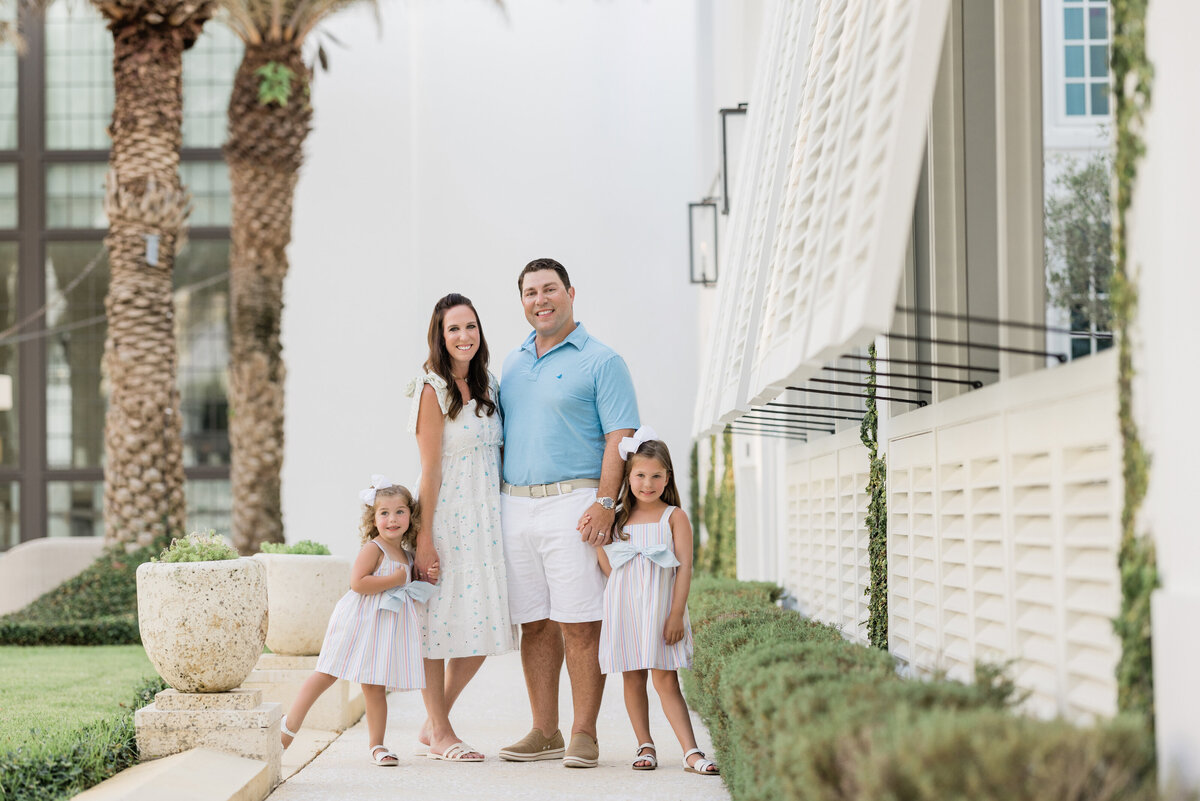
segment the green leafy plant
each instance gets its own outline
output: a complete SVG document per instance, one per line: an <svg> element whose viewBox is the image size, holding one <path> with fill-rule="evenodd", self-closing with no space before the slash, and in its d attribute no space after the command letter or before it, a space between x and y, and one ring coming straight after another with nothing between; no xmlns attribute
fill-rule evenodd
<svg viewBox="0 0 1200 801"><path fill-rule="evenodd" d="M73 796L136 763L138 758L134 724L134 712L154 700L154 695L168 686L160 678L154 677L137 686L129 703L115 710L111 718L71 731L48 731L24 745L0 754L0 798L12 801L52 801Z"/></svg>
<svg viewBox="0 0 1200 801"><path fill-rule="evenodd" d="M838 801L874 801L882 798L932 801L958 797L984 801L1084 799L1146 801L1156 798L1152 736L1141 721L1123 719L1080 729L1062 721L1036 721L1011 713L1022 697L1001 666L977 665L975 684L967 685L940 677L924 680L898 677L889 653L845 640L837 629L772 606L769 587L707 577L696 580L689 609L705 608L708 621L694 629L694 668L683 675L688 703L701 714L712 735L724 781L735 801L773 801L778 798Z"/></svg>
<svg viewBox="0 0 1200 801"><path fill-rule="evenodd" d="M193 533L183 538L174 539L169 547L164 550L160 556L152 561L170 563L232 560L238 558L238 552L213 531L207 534Z"/></svg>
<svg viewBox="0 0 1200 801"><path fill-rule="evenodd" d="M732 441L732 433L728 427L724 431L722 437L723 469L717 501L718 508L717 519L717 527L720 531L719 548L719 560L713 571L717 575L736 579L737 564L736 547L736 493L734 471L734 459Z"/></svg>
<svg viewBox="0 0 1200 801"><path fill-rule="evenodd" d="M270 61L257 69L254 74L259 78L258 99L260 105L269 105L273 103L281 107L287 106L292 94L292 86L296 76L295 72L287 66L278 62Z"/></svg>
<svg viewBox="0 0 1200 801"><path fill-rule="evenodd" d="M118 544L107 549L81 573L34 600L29 606L0 618L0 644L23 645L91 645L140 643L137 617L136 570L139 565L151 560L162 545L128 550Z"/></svg>
<svg viewBox="0 0 1200 801"><path fill-rule="evenodd" d="M701 514L701 504L698 457L698 442L693 441L690 452L689 463L689 481L690 493L689 516L693 531L693 561L697 564L700 554L700 530L702 521Z"/></svg>
<svg viewBox="0 0 1200 801"><path fill-rule="evenodd" d="M887 559L887 521L886 498L887 474L885 459L878 454L878 413L876 399L876 348L873 342L868 349L868 375L866 385L866 409L860 428L860 438L869 454L869 475L866 490L869 498L866 519L868 534L868 553L870 581L863 594L869 596L867 629L870 645L884 650L888 649L888 616L887 593L888 572Z"/></svg>
<svg viewBox="0 0 1200 801"><path fill-rule="evenodd" d="M323 544L310 540L303 540L292 544L264 542L260 546L261 553L276 554L313 555L331 555L330 549Z"/></svg>
<svg viewBox="0 0 1200 801"><path fill-rule="evenodd" d="M1051 303L1071 313L1071 327L1076 330L1110 331L1112 324L1109 296L1113 265L1110 185L1112 181L1112 159L1103 151L1084 161L1070 159L1053 183L1057 191L1047 195L1044 214L1047 262L1050 266L1048 285Z"/></svg>
<svg viewBox="0 0 1200 801"><path fill-rule="evenodd" d="M1121 654L1117 665L1118 709L1141 715L1152 732L1154 725L1154 704L1150 596L1159 583L1153 539L1138 531L1138 514L1148 486L1149 458L1142 443L1133 412L1133 349L1131 337L1137 304L1137 288L1128 262L1127 241L1127 218L1139 161L1146 149L1141 137L1145 113L1151 102L1153 71L1147 57L1145 39L1146 0L1112 0L1113 39L1112 44L1112 66L1118 146L1115 158L1116 192L1115 260L1112 284L1112 309L1118 341L1118 413L1121 438L1124 497L1121 519L1121 541L1118 556L1122 595L1120 611L1113 627L1121 642Z"/></svg>

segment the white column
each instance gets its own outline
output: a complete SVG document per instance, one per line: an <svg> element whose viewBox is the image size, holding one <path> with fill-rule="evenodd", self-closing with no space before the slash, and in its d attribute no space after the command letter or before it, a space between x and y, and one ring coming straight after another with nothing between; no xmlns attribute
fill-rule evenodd
<svg viewBox="0 0 1200 801"><path fill-rule="evenodd" d="M1148 4L1147 49L1154 71L1153 97L1144 135L1147 148L1135 186L1129 243L1129 262L1141 293L1135 333L1135 413L1151 458L1149 490L1140 527L1154 536L1162 585L1153 598L1154 673L1160 777L1165 786L1175 780L1194 789L1200 786L1200 724L1195 715L1200 706L1200 686L1195 679L1200 650L1196 621L1200 620L1200 544L1195 515L1197 456L1200 452L1200 428L1195 423L1196 396L1200 386L1194 359L1195 300L1200 296L1200 261L1196 247L1196 221L1200 219L1200 158L1195 147L1200 138L1200 74L1195 61L1195 36L1200 27L1200 4L1161 2Z"/></svg>

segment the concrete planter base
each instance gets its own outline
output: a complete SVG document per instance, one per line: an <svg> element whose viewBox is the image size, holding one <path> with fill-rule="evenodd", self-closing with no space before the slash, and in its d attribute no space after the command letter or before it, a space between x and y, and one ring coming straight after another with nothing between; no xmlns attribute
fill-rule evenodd
<svg viewBox="0 0 1200 801"><path fill-rule="evenodd" d="M170 689L159 693L153 703L135 712L135 733L140 756L144 760L176 754L195 748L209 748L266 763L271 788L279 784L282 749L280 741L280 722L283 712L277 703L263 703L260 691L240 689L221 693L181 693Z"/></svg>
<svg viewBox="0 0 1200 801"><path fill-rule="evenodd" d="M264 654L241 688L260 691L265 702L279 703L285 714L303 683L314 670L317 660L317 656L282 656L275 654ZM365 705L360 685L340 679L333 686L321 695L305 717L303 728L340 732L351 726L363 717Z"/></svg>

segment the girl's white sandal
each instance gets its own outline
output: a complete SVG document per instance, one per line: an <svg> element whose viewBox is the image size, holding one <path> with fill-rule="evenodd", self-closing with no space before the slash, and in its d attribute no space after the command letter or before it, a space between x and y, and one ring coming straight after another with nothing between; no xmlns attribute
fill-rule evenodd
<svg viewBox="0 0 1200 801"><path fill-rule="evenodd" d="M376 766L393 767L398 765L398 756L381 744L370 747L371 758Z"/></svg>
<svg viewBox="0 0 1200 801"><path fill-rule="evenodd" d="M286 736L291 737L293 742L298 734L287 727L287 719L286 714L282 716L280 724L281 737ZM282 747L285 751L291 744L290 742Z"/></svg>
<svg viewBox="0 0 1200 801"><path fill-rule="evenodd" d="M698 748L693 748L685 753L683 757L683 762L685 771L702 775L711 776L715 776L720 775L716 763L706 758L704 753ZM700 758L693 764L688 764L688 757L694 754L699 754ZM714 770L709 770L710 766Z"/></svg>
<svg viewBox="0 0 1200 801"><path fill-rule="evenodd" d="M654 749L656 752L656 746L651 742L639 744L636 755L631 764L633 770L655 770L658 764L655 753L641 754L644 749ZM638 762L648 762L648 765L639 765Z"/></svg>

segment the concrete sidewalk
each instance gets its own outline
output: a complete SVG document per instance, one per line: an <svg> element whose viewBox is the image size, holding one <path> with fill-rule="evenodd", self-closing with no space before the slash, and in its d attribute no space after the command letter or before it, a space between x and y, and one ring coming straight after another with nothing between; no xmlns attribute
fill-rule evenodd
<svg viewBox="0 0 1200 801"><path fill-rule="evenodd" d="M559 760L530 763L509 763L495 756L498 750L522 737L531 725L519 653L489 659L458 701L452 715L458 734L488 756L483 764L448 763L411 755L418 728L425 717L420 692L390 694L387 745L401 758L398 768L381 768L370 762L365 718L342 735L306 767L278 787L270 796L270 801L325 801L336 799L395 801L401 794L447 801L480 801L540 798L563 800L713 801L730 798L720 778L684 773L681 761L682 751L650 687L651 725L659 751L660 767L655 771L632 771L630 764L637 744L625 713L620 676L609 677L599 720L600 765L593 769L566 769ZM571 723L569 685L564 669L560 702L563 730ZM712 756L710 739L697 714L692 716L700 747Z"/></svg>

